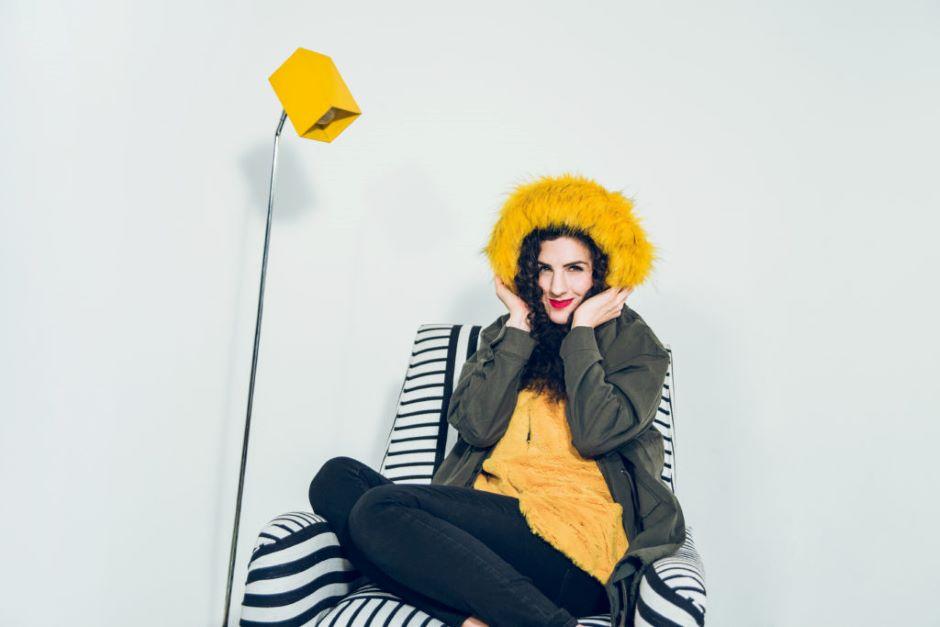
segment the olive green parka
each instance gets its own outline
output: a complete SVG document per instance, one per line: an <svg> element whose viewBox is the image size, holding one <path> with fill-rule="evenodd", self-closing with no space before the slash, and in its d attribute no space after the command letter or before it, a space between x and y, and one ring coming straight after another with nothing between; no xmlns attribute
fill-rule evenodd
<svg viewBox="0 0 940 627"><path fill-rule="evenodd" d="M560 344L559 355L563 362L567 398L565 411L575 448L583 457L595 459L614 500L623 507L623 526L630 544L605 585L611 609L611 625L632 625L641 577L655 560L675 553L686 538L684 517L676 496L660 479L664 462L663 438L652 423L658 412L670 354L641 317L626 304L620 316L595 327L573 326ZM449 401L446 420L458 431L456 442L431 479L432 484L471 487L484 462L506 430L514 410L523 369L537 342L528 332L505 324L509 317L507 312L481 331L482 339L476 352L466 360Z"/></svg>

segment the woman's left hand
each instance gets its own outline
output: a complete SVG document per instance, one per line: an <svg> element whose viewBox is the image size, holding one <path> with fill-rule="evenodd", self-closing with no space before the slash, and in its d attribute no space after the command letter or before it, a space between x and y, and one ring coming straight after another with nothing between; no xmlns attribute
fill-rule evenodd
<svg viewBox="0 0 940 627"><path fill-rule="evenodd" d="M575 310L572 315L572 328L576 326L588 326L595 328L606 321L616 318L621 314L624 303L634 288L621 288L611 287L582 302Z"/></svg>

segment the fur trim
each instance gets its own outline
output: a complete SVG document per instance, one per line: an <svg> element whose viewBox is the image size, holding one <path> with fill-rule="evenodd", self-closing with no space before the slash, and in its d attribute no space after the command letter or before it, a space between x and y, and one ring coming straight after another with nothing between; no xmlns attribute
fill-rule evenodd
<svg viewBox="0 0 940 627"><path fill-rule="evenodd" d="M638 217L634 214L632 201L616 191L609 191L593 180L576 174L566 173L556 177L547 176L520 185L512 192L502 208L487 245L482 251L487 256L495 274L513 291L522 239L534 229L557 225L569 225L583 229L609 257L607 284L613 287L629 287L641 284L648 278L657 259L655 248L648 240Z"/></svg>

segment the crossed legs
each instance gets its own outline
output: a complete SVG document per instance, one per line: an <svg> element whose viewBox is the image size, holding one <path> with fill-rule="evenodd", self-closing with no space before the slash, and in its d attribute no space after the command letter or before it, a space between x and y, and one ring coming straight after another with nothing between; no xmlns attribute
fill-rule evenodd
<svg viewBox="0 0 940 627"><path fill-rule="evenodd" d="M374 583L447 624L456 627L477 616L493 627L575 627L575 616L609 611L603 586L548 543L531 532L514 498L458 486L395 484L367 466L349 457L337 457L326 462L311 482L309 496L314 511L328 519L351 562Z"/></svg>

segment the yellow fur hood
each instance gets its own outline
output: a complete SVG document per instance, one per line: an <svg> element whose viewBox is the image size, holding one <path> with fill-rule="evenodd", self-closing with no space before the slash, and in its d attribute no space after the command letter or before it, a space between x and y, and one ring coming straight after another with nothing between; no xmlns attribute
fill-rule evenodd
<svg viewBox="0 0 940 627"><path fill-rule="evenodd" d="M503 205L487 245L481 250L488 258L495 274L512 290L518 267L518 258L522 242L526 235L534 229L557 225L567 225L583 229L609 257L607 284L614 287L631 287L643 283L650 274L657 259L655 248L648 240L639 218L633 211L633 202L618 191L610 191L591 179L576 174L566 173L558 176L545 176L517 186Z"/></svg>

